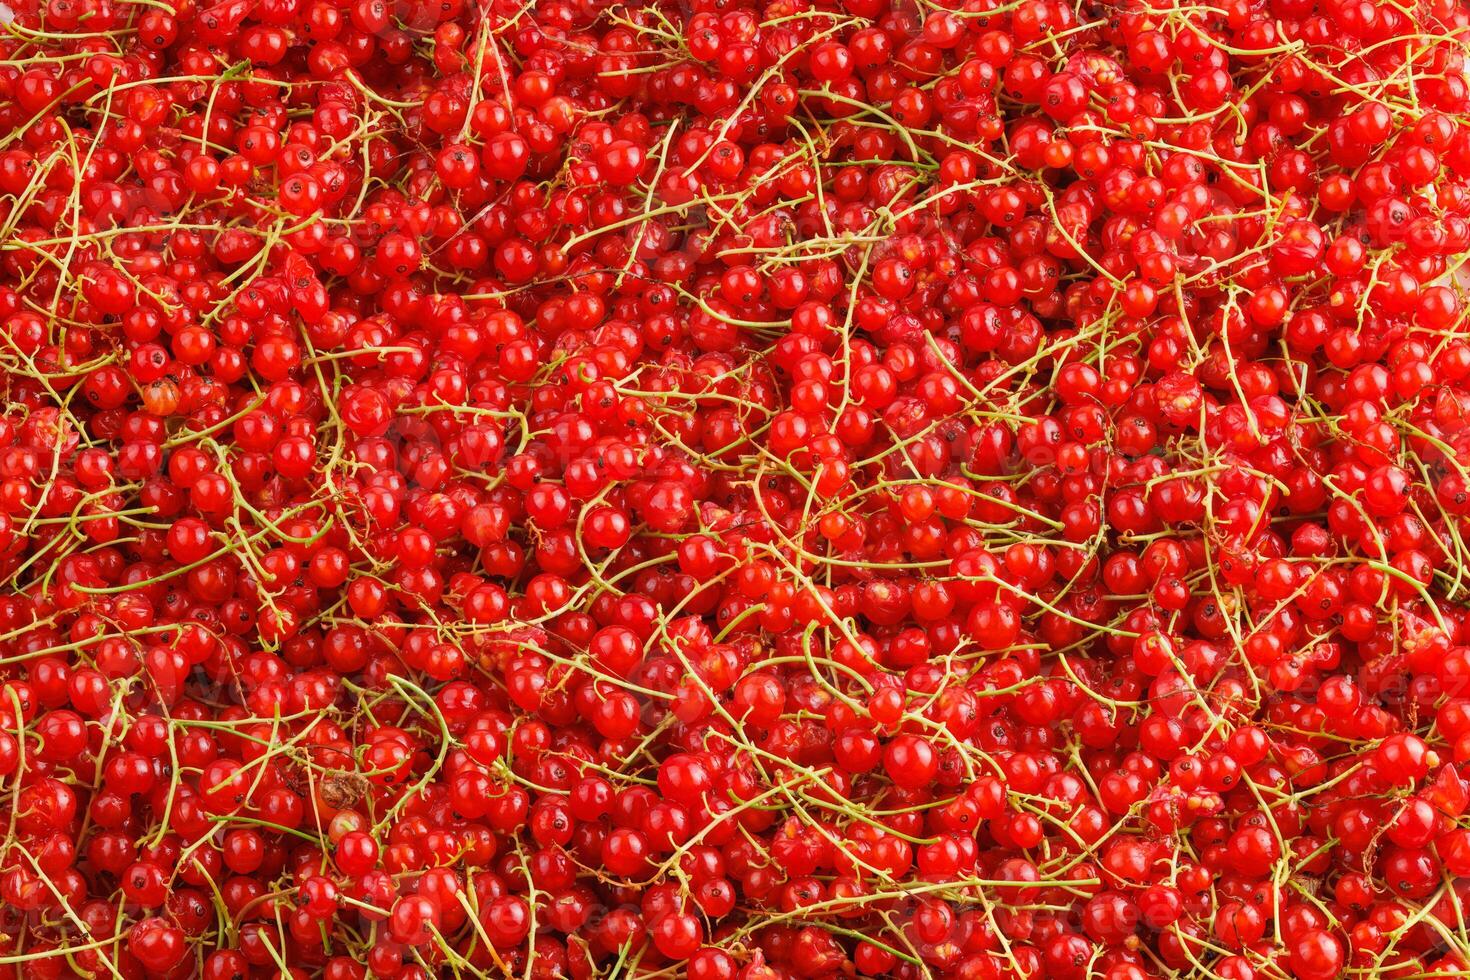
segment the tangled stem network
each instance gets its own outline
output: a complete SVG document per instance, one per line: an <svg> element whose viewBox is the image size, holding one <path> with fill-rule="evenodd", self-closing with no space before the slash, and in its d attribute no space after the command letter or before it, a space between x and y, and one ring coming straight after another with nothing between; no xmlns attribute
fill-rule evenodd
<svg viewBox="0 0 1470 980"><path fill-rule="evenodd" d="M6 0L0 23L0 968L17 978L824 980L857 976L953 980L1425 980L1470 972L1470 82L1470 11L1463 0L529 0Z"/></svg>

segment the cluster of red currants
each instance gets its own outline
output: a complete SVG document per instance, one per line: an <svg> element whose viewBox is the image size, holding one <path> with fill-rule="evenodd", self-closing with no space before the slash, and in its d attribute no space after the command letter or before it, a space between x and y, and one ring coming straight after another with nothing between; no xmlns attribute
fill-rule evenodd
<svg viewBox="0 0 1470 980"><path fill-rule="evenodd" d="M0 966L24 979L427 980L434 977L986 980L1415 980L1470 972L1470 13L1465 0L629 0L6 0L0 49Z"/></svg>

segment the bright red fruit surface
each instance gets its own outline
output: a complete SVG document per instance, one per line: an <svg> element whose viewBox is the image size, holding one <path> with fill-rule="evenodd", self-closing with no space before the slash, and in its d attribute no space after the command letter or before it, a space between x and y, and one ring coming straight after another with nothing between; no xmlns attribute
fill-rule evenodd
<svg viewBox="0 0 1470 980"><path fill-rule="evenodd" d="M429 980L433 978L717 980L1433 980L1470 972L1470 21L1465 0L756 0L6 0L0 22L0 968L22 980Z"/></svg>

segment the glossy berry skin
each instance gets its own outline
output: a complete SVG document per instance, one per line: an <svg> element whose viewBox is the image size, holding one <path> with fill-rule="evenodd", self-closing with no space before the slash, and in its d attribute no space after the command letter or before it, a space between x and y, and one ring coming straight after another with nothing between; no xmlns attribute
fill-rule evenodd
<svg viewBox="0 0 1470 980"><path fill-rule="evenodd" d="M10 0L0 41L0 371L0 905L0 960L29 976L428 980L436 976L1149 980L1393 980L1466 974L1470 790L1470 425L1470 98L1464 1L1226 0L1214 5L752 0L628 3Z"/></svg>

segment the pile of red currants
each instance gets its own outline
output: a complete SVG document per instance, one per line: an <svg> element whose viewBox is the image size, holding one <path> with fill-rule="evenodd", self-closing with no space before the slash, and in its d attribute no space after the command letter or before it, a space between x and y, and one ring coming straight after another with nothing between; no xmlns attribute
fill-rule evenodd
<svg viewBox="0 0 1470 980"><path fill-rule="evenodd" d="M0 32L0 973L28 980L431 980L803 980L1296 980L1465 978L1470 965L1470 11L1464 0L234 0L6 0Z"/></svg>

